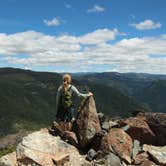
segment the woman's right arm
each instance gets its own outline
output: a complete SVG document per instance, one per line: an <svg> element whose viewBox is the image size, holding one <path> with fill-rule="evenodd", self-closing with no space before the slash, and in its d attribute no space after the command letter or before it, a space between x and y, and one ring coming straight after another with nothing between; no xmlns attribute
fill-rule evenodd
<svg viewBox="0 0 166 166"><path fill-rule="evenodd" d="M79 97L81 97L85 98L89 96L90 96L94 95L90 92L85 94L84 93L80 93L77 88L73 85L72 84L72 89L75 94Z"/></svg>

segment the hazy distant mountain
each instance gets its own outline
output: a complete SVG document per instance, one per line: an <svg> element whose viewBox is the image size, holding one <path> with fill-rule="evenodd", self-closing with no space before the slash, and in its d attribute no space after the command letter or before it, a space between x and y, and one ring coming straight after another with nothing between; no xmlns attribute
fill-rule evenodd
<svg viewBox="0 0 166 166"><path fill-rule="evenodd" d="M166 75L144 74L146 73L124 73L110 72L106 72L104 73L88 73L73 75L74 78L80 81L85 82L91 84L96 84L109 86L115 88L119 90L124 94L129 96L133 98L137 101L143 103L144 106L150 110L154 111L155 112L166 112L166 105L165 101L166 95Z"/></svg>

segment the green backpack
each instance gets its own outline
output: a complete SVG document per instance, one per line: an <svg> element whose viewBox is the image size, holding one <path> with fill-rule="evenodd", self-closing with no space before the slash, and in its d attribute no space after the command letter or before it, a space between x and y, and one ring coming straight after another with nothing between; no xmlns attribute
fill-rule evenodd
<svg viewBox="0 0 166 166"><path fill-rule="evenodd" d="M72 96L71 91L70 92L71 87L66 91L62 91L62 97L61 95L62 99L61 97L61 103L64 109L65 108L66 109L71 107L73 104L72 100Z"/></svg>

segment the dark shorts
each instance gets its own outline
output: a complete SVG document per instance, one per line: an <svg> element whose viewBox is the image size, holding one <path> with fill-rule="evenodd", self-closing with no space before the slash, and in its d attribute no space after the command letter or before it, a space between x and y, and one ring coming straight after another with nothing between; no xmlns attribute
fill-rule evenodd
<svg viewBox="0 0 166 166"><path fill-rule="evenodd" d="M63 121L70 122L72 121L72 118L74 118L74 107L71 107L67 109L61 108L59 108L56 116L59 121Z"/></svg>

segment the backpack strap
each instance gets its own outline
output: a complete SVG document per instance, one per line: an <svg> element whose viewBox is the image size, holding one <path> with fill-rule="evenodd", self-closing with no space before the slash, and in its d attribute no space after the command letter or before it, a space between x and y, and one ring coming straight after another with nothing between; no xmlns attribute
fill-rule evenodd
<svg viewBox="0 0 166 166"><path fill-rule="evenodd" d="M71 85L68 90L69 91L72 87L72 85Z"/></svg>

